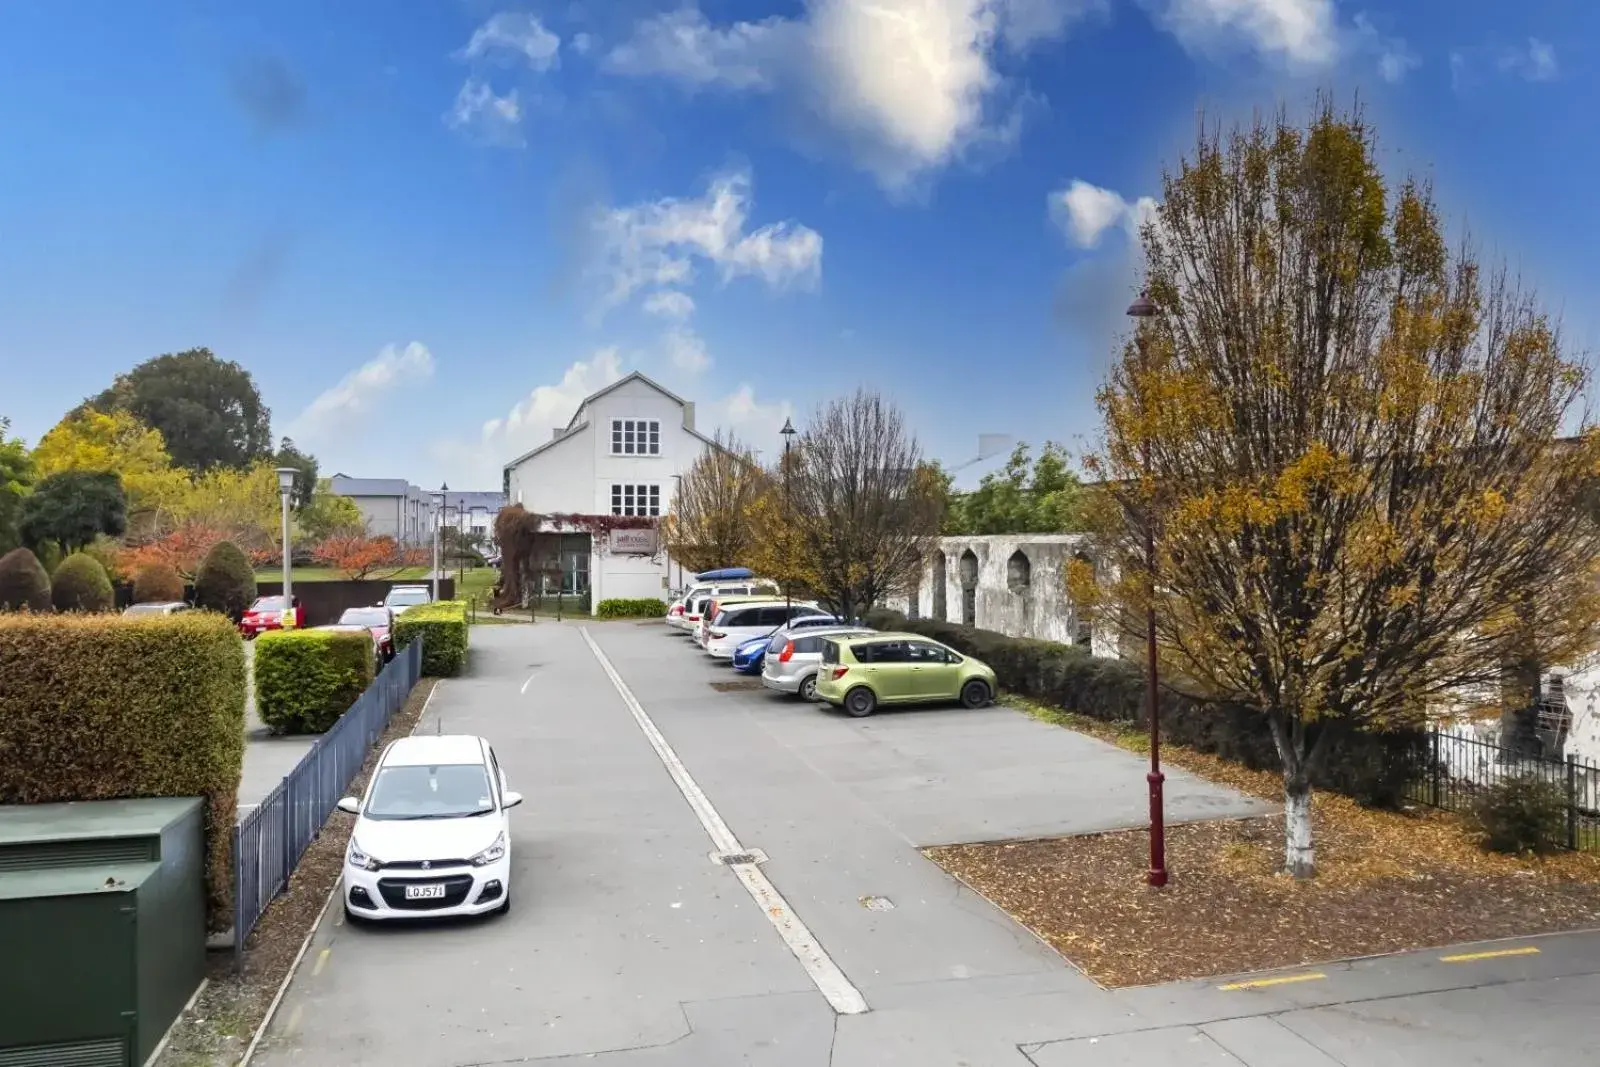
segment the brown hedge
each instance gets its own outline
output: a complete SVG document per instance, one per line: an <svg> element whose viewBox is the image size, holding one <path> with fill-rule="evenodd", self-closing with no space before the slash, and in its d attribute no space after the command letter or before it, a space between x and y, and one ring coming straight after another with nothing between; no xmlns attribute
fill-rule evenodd
<svg viewBox="0 0 1600 1067"><path fill-rule="evenodd" d="M220 615L197 613L163 617L0 615L0 803L31 803L147 797L204 796L208 803L208 923L213 931L225 930L231 921L232 876L230 850L242 764L246 676L243 643L229 621Z"/></svg>

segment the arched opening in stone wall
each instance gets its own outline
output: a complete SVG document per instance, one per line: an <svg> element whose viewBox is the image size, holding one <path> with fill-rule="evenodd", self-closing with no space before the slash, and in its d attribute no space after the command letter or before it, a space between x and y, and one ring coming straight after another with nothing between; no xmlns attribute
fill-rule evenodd
<svg viewBox="0 0 1600 1067"><path fill-rule="evenodd" d="M1008 587L1013 593L1024 594L1030 592L1031 582L1031 561L1025 552L1018 548L1010 557L1007 564L1007 581Z"/></svg>
<svg viewBox="0 0 1600 1067"><path fill-rule="evenodd" d="M1087 649L1092 647L1093 639L1093 621L1083 606L1073 602L1073 636L1074 644ZM1074 553L1074 561L1093 570L1095 566L1093 559L1082 551Z"/></svg>
<svg viewBox="0 0 1600 1067"><path fill-rule="evenodd" d="M933 574L931 596L931 617L939 621L947 621L947 566L946 557L943 552L935 552L933 559Z"/></svg>
<svg viewBox="0 0 1600 1067"><path fill-rule="evenodd" d="M962 623L967 626L976 626L976 591L978 571L978 558L971 549L967 549L960 558L959 567L962 589Z"/></svg>

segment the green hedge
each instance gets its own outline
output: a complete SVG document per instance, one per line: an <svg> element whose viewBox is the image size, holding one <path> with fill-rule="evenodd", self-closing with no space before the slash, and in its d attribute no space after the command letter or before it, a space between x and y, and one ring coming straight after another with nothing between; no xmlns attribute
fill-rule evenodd
<svg viewBox="0 0 1600 1067"><path fill-rule="evenodd" d="M47 613L52 610L51 584L48 572L35 554L26 547L19 547L0 557L0 611L27 611Z"/></svg>
<svg viewBox="0 0 1600 1067"><path fill-rule="evenodd" d="M595 616L601 619L655 618L664 617L668 609L665 602L657 598L617 598L602 600L596 607Z"/></svg>
<svg viewBox="0 0 1600 1067"><path fill-rule="evenodd" d="M107 612L114 607L115 593L106 570L99 560L84 552L78 552L67 557L57 568L51 579L52 602L58 611L94 613Z"/></svg>
<svg viewBox="0 0 1600 1067"><path fill-rule="evenodd" d="M460 674L466 664L468 645L468 627L465 602L453 599L409 608L396 619L393 633L396 651L403 649L419 636L425 640L421 673L426 676L453 677Z"/></svg>
<svg viewBox="0 0 1600 1067"><path fill-rule="evenodd" d="M230 848L243 758L246 675L243 642L229 621L217 615L196 613L165 617L15 615L0 617L0 803L33 803L149 797L204 797L207 802L207 849L208 921L212 931L226 930L232 919Z"/></svg>
<svg viewBox="0 0 1600 1067"><path fill-rule="evenodd" d="M369 633L319 630L268 631L257 638L254 659L256 710L263 723L279 733L321 733L331 728L373 681L375 653Z"/></svg>
<svg viewBox="0 0 1600 1067"><path fill-rule="evenodd" d="M931 619L907 619L895 611L875 610L866 619L872 627L921 633L985 662L994 669L1001 687L1044 703L1106 722L1147 727L1146 676L1141 665L1127 660L1096 658L1080 647L1016 637ZM1333 730L1313 782L1316 787L1343 793L1371 806L1398 807L1408 782L1426 767L1429 748L1426 735L1418 730L1373 734L1331 724L1317 729ZM1251 708L1224 702L1207 701L1164 687L1160 695L1162 738L1260 770L1282 769L1265 717Z"/></svg>

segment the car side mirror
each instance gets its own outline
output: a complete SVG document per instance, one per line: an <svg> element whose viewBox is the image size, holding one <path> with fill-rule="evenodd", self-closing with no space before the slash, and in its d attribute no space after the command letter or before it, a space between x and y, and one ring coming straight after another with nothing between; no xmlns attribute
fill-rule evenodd
<svg viewBox="0 0 1600 1067"><path fill-rule="evenodd" d="M523 801L523 797L520 793L513 791L507 791L503 794L502 807L508 809L520 805Z"/></svg>
<svg viewBox="0 0 1600 1067"><path fill-rule="evenodd" d="M336 805L339 810L351 814L359 814L360 810L360 803L359 798L353 797L344 797L339 800Z"/></svg>

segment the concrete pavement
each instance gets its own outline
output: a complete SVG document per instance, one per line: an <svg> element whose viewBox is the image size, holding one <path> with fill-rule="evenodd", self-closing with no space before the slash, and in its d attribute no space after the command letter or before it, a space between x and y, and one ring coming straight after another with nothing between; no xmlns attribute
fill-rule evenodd
<svg viewBox="0 0 1600 1067"><path fill-rule="evenodd" d="M506 918L401 929L347 928L336 906L322 925L255 1062L330 1067L361 1063L451 1067L532 1061L613 1065L906 1065L1208 1064L1279 1065L1499 1063L1532 1049L1584 1063L1600 942L1578 937L1538 941L1539 950L1446 963L1427 953L1320 969L1319 977L1223 990L1221 981L1103 992L1005 916L920 856L919 845L1138 825L1144 798L1139 760L1126 752L1002 709L897 711L858 721L757 690L720 691L734 676L655 624L598 624L586 628L696 791L744 847L766 853L761 870L871 1010L838 1016L733 870L711 860L712 838L575 624L476 629L469 676L440 684L421 729L486 735L527 803L513 815L514 908ZM1254 802L1177 773L1167 787L1174 818L1210 817L1255 811Z"/></svg>
<svg viewBox="0 0 1600 1067"><path fill-rule="evenodd" d="M274 736L271 731L260 719L256 709L253 674L254 641L246 641L244 645L247 668L247 698L245 724L245 750L238 799L238 812L241 819L264 799L300 761L315 742L315 736Z"/></svg>

